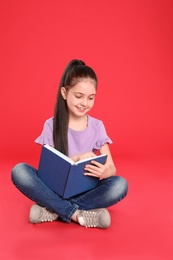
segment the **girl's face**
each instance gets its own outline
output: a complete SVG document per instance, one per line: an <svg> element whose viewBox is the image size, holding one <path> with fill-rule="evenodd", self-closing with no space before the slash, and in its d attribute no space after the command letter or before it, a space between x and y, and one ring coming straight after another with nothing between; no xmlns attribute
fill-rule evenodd
<svg viewBox="0 0 173 260"><path fill-rule="evenodd" d="M66 100L69 112L69 116L71 116L80 117L84 115L89 111L90 111L94 104L96 92L96 84L94 80L90 79L84 79L76 84L75 86L71 88L67 91L63 86L61 89L61 93L63 98Z"/></svg>

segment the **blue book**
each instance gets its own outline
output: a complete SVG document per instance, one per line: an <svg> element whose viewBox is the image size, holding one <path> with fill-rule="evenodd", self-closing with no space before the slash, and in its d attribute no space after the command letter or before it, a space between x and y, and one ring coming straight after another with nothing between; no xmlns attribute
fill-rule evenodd
<svg viewBox="0 0 173 260"><path fill-rule="evenodd" d="M42 148L38 170L38 177L51 189L58 194L64 198L69 198L76 195L89 190L96 187L99 180L100 179L95 177L89 176L84 176L84 172L85 172L84 168L86 164L90 164L92 160L98 161L103 164L105 164L107 158L107 154L100 155L75 162L68 157L49 145L44 145Z"/></svg>

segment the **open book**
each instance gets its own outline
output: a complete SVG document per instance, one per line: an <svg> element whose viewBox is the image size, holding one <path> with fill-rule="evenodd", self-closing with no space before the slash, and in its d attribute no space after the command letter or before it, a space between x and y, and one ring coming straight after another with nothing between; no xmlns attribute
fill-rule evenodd
<svg viewBox="0 0 173 260"><path fill-rule="evenodd" d="M44 145L42 148L38 170L38 177L51 189L58 194L64 198L68 198L94 188L97 184L99 180L98 178L90 176L84 176L84 172L85 172L84 168L86 164L90 164L92 160L97 161L103 164L105 164L107 158L107 154L100 155L75 162L68 157L52 147L48 145Z"/></svg>

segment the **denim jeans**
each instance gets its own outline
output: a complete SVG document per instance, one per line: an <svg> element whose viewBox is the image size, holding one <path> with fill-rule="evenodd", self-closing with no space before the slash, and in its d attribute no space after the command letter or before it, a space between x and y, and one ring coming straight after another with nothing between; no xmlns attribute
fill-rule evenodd
<svg viewBox="0 0 173 260"><path fill-rule="evenodd" d="M12 170L12 180L15 186L26 196L38 204L45 207L52 212L56 212L61 219L66 222L70 222L72 216L76 210L81 209L85 210L97 208L106 208L115 204L125 197L127 193L128 186L126 180L119 176L113 176L106 179L100 180L97 186L93 189L78 195L72 197L68 199L63 198L54 192L45 185L37 175L37 169L27 164L19 163Z"/></svg>

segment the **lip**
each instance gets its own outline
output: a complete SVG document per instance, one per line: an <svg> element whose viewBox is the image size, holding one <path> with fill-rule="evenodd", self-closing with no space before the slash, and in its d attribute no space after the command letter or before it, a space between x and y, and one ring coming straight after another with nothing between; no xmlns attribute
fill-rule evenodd
<svg viewBox="0 0 173 260"><path fill-rule="evenodd" d="M86 108L77 107L78 111L81 112L85 112L86 110Z"/></svg>

